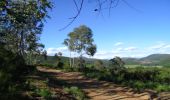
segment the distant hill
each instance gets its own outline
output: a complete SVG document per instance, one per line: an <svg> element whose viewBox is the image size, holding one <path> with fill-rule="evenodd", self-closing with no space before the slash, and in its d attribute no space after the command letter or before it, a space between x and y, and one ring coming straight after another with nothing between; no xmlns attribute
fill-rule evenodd
<svg viewBox="0 0 170 100"><path fill-rule="evenodd" d="M140 60L145 61L154 61L158 62L164 60L170 59L170 54L153 54L151 55L150 55L146 57L140 59Z"/></svg>
<svg viewBox="0 0 170 100"><path fill-rule="evenodd" d="M124 64L133 65L139 64L139 58L122 58L122 60L126 63Z"/></svg>
<svg viewBox="0 0 170 100"><path fill-rule="evenodd" d="M136 64L151 65L161 65L165 66L166 65L170 65L170 54L154 54L150 55L146 57L145 57L138 59L140 58L122 58L125 62L127 64Z"/></svg>

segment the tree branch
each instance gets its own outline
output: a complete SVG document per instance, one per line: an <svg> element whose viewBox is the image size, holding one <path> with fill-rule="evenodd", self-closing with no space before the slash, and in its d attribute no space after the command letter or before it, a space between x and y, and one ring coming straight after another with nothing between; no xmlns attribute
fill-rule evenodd
<svg viewBox="0 0 170 100"><path fill-rule="evenodd" d="M59 30L60 31L61 31L65 29L71 25L77 18L80 14L83 7L84 0L81 0L80 8L79 8L77 13L74 17L70 18L73 19L64 27Z"/></svg>
<svg viewBox="0 0 170 100"><path fill-rule="evenodd" d="M76 0L73 0L74 3L76 7L77 11L79 11L79 10Z"/></svg>
<svg viewBox="0 0 170 100"><path fill-rule="evenodd" d="M138 9L137 9L131 5L125 0L97 0L98 8L97 8L93 10L99 12L99 15L102 11L103 10L108 9L109 11L109 15L110 17L111 9L117 7L120 1L124 2L127 6L134 10L138 12L142 12ZM81 6L78 5L76 0L73 0L75 6L77 11L76 15L68 19L72 20L67 24L67 25L60 29L58 30L61 31L69 27L77 18L80 14L83 7L84 1L86 0L81 0L80 5ZM106 6L106 8L103 8L103 6Z"/></svg>

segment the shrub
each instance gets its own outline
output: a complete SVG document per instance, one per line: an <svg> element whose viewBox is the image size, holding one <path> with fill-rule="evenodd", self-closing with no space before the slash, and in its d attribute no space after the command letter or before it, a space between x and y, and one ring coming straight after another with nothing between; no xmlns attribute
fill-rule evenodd
<svg viewBox="0 0 170 100"><path fill-rule="evenodd" d="M170 86L169 85L159 84L158 84L155 89L157 92L170 91Z"/></svg>
<svg viewBox="0 0 170 100"><path fill-rule="evenodd" d="M102 61L103 60L96 60L94 63L95 68L98 70L103 70L104 69L104 65Z"/></svg>
<svg viewBox="0 0 170 100"><path fill-rule="evenodd" d="M49 91L51 90L45 89L38 89L37 88L36 93L42 97L47 100L51 100L50 99L52 95L53 94Z"/></svg>
<svg viewBox="0 0 170 100"><path fill-rule="evenodd" d="M64 91L72 95L78 100L85 100L86 98L85 94L80 88L73 86L69 88L64 88Z"/></svg>
<svg viewBox="0 0 170 100"><path fill-rule="evenodd" d="M11 52L7 50L2 46L0 44L0 84L1 88L0 89L0 94L2 90L3 94L4 92L8 92L8 87L10 87L16 84L14 83L19 80L20 80L21 77L20 76L25 73L25 64L24 59L20 56L16 54L14 54Z"/></svg>
<svg viewBox="0 0 170 100"><path fill-rule="evenodd" d="M23 89L23 87L22 85L24 84L25 80L23 77L24 76L34 71L35 71L36 67L34 66L27 66L25 63L25 61L23 57L18 54L14 54L14 53L10 51L5 49L1 44L0 47L0 99L4 100L7 99L12 98L14 99L15 97L18 98L14 95L18 95L18 91L22 89Z"/></svg>
<svg viewBox="0 0 170 100"><path fill-rule="evenodd" d="M141 91L145 89L145 84L144 83L140 81L136 81L135 83L134 81L134 84L133 88L138 91Z"/></svg>

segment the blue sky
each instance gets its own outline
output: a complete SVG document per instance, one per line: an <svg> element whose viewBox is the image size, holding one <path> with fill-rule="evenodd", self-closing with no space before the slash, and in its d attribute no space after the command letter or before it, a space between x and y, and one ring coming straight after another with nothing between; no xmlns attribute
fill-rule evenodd
<svg viewBox="0 0 170 100"><path fill-rule="evenodd" d="M68 52L67 48L62 45L63 39L67 38L67 34L72 31L76 27L81 25L85 25L91 28L93 31L95 43L97 44L97 54L93 57L104 59L113 58L114 56L129 57L142 57L146 56L150 54L159 53L170 53L170 13L170 0L126 0L132 6L139 10L139 12L131 8L120 0L119 5L111 10L111 14L109 16L109 10L106 9L102 10L103 15L93 11L96 7L96 3L95 0L85 0L84 6L80 15L73 24L64 30L60 31L58 30L60 29L69 23L70 19L67 18L73 17L76 13L76 10L72 0L53 0L54 6L53 10L48 12L52 19L47 19L43 32L41 36L41 43L45 44L45 48L49 54L47 55L52 55L57 52L62 51L64 56L68 56Z"/></svg>

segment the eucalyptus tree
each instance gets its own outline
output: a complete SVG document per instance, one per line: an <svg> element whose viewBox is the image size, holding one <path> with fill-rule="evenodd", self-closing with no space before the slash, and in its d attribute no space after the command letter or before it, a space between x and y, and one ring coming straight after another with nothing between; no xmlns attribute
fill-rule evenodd
<svg viewBox="0 0 170 100"><path fill-rule="evenodd" d="M96 53L96 45L94 43L92 30L88 27L84 25L82 25L78 27L73 30L73 34L75 34L76 38L72 38L75 39L75 44L74 42L75 48L75 50L80 56L81 57L85 54L92 56Z"/></svg>
<svg viewBox="0 0 170 100"><path fill-rule="evenodd" d="M94 63L94 67L99 70L103 70L105 68L104 65L104 64L102 60L96 60Z"/></svg>
<svg viewBox="0 0 170 100"><path fill-rule="evenodd" d="M47 18L48 17L48 13L47 9L51 9L52 7L51 2L47 0L1 0L0 3L0 42L2 42L6 44L6 48L14 52L14 53L18 53L22 56L24 56L27 52L29 50L34 51L32 50L37 50L39 47L40 46L38 42L39 41L39 37L42 31L43 27L43 23L46 17Z"/></svg>
<svg viewBox="0 0 170 100"><path fill-rule="evenodd" d="M61 58L62 55L62 52L58 52L58 54Z"/></svg>
<svg viewBox="0 0 170 100"><path fill-rule="evenodd" d="M70 52L69 63L70 61L70 67L72 67L72 57L71 59L72 55L71 55L74 50L74 46L73 48L74 44L73 46L73 40L69 38L65 39L63 43L63 44L68 47L68 49ZM69 35L67 36L69 37ZM74 60L73 61L74 63Z"/></svg>
<svg viewBox="0 0 170 100"><path fill-rule="evenodd" d="M56 52L54 56L58 63L59 62L60 62L62 54L63 53L59 52L57 54Z"/></svg>
<svg viewBox="0 0 170 100"><path fill-rule="evenodd" d="M97 51L97 46L94 44L90 45L90 46L86 48L86 54L91 55L89 56L94 56L94 55Z"/></svg>
<svg viewBox="0 0 170 100"><path fill-rule="evenodd" d="M56 65L56 67L62 68L64 64L63 65L62 58L62 53L60 52L56 53L55 52Z"/></svg>
<svg viewBox="0 0 170 100"><path fill-rule="evenodd" d="M124 72L125 66L124 68L125 63L124 62L121 58L116 56L115 58L109 60L110 62L110 71L114 74L120 74L123 70Z"/></svg>
<svg viewBox="0 0 170 100"><path fill-rule="evenodd" d="M68 39L64 39L66 40L64 42L67 47L68 45L69 50L73 52L75 52L79 54L79 58L82 59L83 55L86 54L92 56L96 53L96 49L97 49L96 45L94 43L92 31L90 28L84 25L82 25L78 27L73 30L73 32L70 32L68 35ZM80 65L82 64L81 62Z"/></svg>
<svg viewBox="0 0 170 100"><path fill-rule="evenodd" d="M47 51L45 49L42 53L42 55L44 58L44 60L47 60Z"/></svg>

